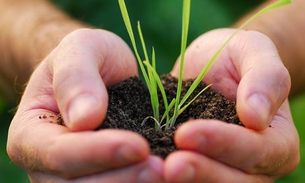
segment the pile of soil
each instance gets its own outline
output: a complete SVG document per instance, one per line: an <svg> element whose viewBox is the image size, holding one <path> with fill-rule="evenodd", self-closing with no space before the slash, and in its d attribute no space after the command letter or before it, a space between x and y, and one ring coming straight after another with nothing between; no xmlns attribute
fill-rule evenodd
<svg viewBox="0 0 305 183"><path fill-rule="evenodd" d="M209 88L200 95L178 118L174 126L168 129L156 130L154 120L150 118L153 114L150 102L150 96L146 86L138 77L132 77L118 84L108 88L109 100L109 104L106 119L97 130L111 128L130 130L140 134L146 139L150 145L151 150L151 154L157 155L164 158L170 153L176 150L178 150L174 143L173 138L175 130L183 123L190 119L217 119L229 123L233 123L241 126L242 124L237 115L235 102L227 99L221 94L216 92ZM169 102L176 97L177 83L177 79L169 75L165 75L161 77ZM193 82L191 81L193 80L183 81L182 92L182 97ZM206 87L206 84L201 83L190 98L190 100L199 93L202 89ZM160 114L162 117L164 109L162 98L160 95ZM144 119L146 122L142 123Z"/></svg>

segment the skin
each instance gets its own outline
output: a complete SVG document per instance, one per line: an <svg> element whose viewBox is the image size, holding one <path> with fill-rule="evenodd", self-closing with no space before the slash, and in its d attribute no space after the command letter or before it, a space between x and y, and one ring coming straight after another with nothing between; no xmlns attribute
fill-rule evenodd
<svg viewBox="0 0 305 183"><path fill-rule="evenodd" d="M168 182L180 183L187 182L197 183L202 182L256 182L274 182L277 178L290 172L296 167L299 161L299 138L292 120L287 99L290 87L290 78L287 70L282 63L274 45L265 35L254 31L241 31L224 50L207 76L204 81L213 84L212 88L237 101L237 111L240 118L246 128L213 120L194 120L184 124L176 131L175 142L183 151L172 153L165 162L165 177ZM219 29L207 33L201 36L191 44L187 51L184 78L194 78L210 57L235 30L229 29ZM174 76L178 75L179 64L176 64L172 72ZM242 52L236 50L243 50Z"/></svg>
<svg viewBox="0 0 305 183"><path fill-rule="evenodd" d="M0 80L0 92L12 104L16 102L25 82L31 77L24 92L16 113L11 123L8 134L7 151L11 159L28 173L31 182L120 182L127 180L131 182L161 182L162 170L163 166L159 158L149 155L148 145L143 138L133 133L113 130L96 132L92 131L103 119L106 112L108 98L105 87L137 74L136 62L132 53L125 43L117 36L107 31L99 30L94 30L84 23L72 19L54 7L46 0L18 0L14 1L0 0L0 22L1 26L0 43L0 68L4 70L0 72L3 76ZM39 119L44 115L49 116L61 111L67 127L51 123L55 119ZM113 53L113 48L121 50L120 54ZM92 102L96 110L92 110ZM5 71L9 66L10 72ZM149 180L142 180L152 176ZM85 115L85 110L90 112ZM88 82L88 79L96 82ZM80 29L86 27L91 29ZM72 96L68 100L67 96Z"/></svg>
<svg viewBox="0 0 305 183"><path fill-rule="evenodd" d="M305 64L305 52L302 50L305 46L305 39L302 35L304 31L305 27L305 16L303 16L303 12L305 5L305 1L301 0L293 0L291 4L271 11L264 15L251 22L246 28L246 29L259 31L269 37L273 42L276 46L282 61L290 73L292 84L290 96L294 96L301 93L305 92L305 87L304 83L305 79L305 70L303 69ZM233 27L238 27L250 16L259 10L268 5L275 2L277 0L266 0L261 6L255 9L247 15L242 18L233 25Z"/></svg>
<svg viewBox="0 0 305 183"><path fill-rule="evenodd" d="M136 75L137 71L133 56L125 43L117 36L109 32L101 30L81 29L70 33L39 66L32 75L10 127L8 142L8 153L15 163L19 165L27 171L32 182L100 182L104 181L109 182L113 181L118 182L125 180L129 182L144 182L142 178L151 177L148 182L160 182L162 166L160 159L149 155L149 148L147 143L141 136L134 133L118 130L111 130L91 131L98 126L105 116L108 96L105 87L118 82L127 77ZM51 114L58 111L62 112L66 127L52 123L49 118L40 120L39 116ZM63 60L74 60L72 62Z"/></svg>
<svg viewBox="0 0 305 183"><path fill-rule="evenodd" d="M32 73L41 61L60 43L63 38L73 31L82 28L89 27L88 25L70 18L51 5L47 0L18 0L12 1L4 0L0 0L0 10L1 14L0 19L1 30L0 37L0 66L1 70L0 75L0 93L10 104L15 106L18 105L21 96L24 90L24 86L27 82Z"/></svg>
<svg viewBox="0 0 305 183"><path fill-rule="evenodd" d="M265 35L250 31L241 32L225 50L217 62L223 62L214 66L205 81L213 84L214 88L237 102L238 113L247 128L212 121L187 123L179 128L175 137L176 144L183 150L172 154L164 161L149 154L148 144L137 134L116 130L91 131L104 119L107 106L107 96L105 88L137 73L136 65L131 51L122 40L113 34L104 30L80 29L89 26L69 18L43 0L20 0L16 4L6 0L0 0L0 21L4 34L0 34L0 48L1 68L13 68L11 73L4 72L7 80L0 82L1 93L15 100L13 83L17 74L21 79L17 83L22 85L33 71L9 130L7 148L8 154L14 162L28 172L31 182L122 182L122 180L129 182L224 182L271 182L293 170L299 162L299 140L291 117L287 100L290 87L289 75L281 60L291 72L295 71L289 65L297 64L301 67L302 54L297 54L298 59L288 59L292 53L288 51L279 56L276 49L284 50L276 39L284 37L275 35L271 28L261 32L269 36L275 45ZM202 35L188 48L186 65L184 77L193 77L198 73L200 68L233 30L222 29ZM60 111L66 123L66 127L51 123L49 119L38 119L45 114L50 115ZM288 41L286 45L297 39L293 34L286 34L292 37L283 40ZM249 26L260 27L262 19ZM113 48L120 50L120 54L113 54ZM177 75L177 66L172 71L172 75ZM294 12L290 9L283 12L288 14ZM213 40L213 45L207 44L209 39ZM43 20L51 15L52 19ZM201 50L207 57L200 55ZM257 104L264 110L258 110ZM219 177L219 170L224 173ZM270 21L265 16L264 21ZM11 24L13 18L16 24ZM20 67L10 67L16 64ZM270 17L276 18L276 14ZM304 2L294 0L298 3Z"/></svg>

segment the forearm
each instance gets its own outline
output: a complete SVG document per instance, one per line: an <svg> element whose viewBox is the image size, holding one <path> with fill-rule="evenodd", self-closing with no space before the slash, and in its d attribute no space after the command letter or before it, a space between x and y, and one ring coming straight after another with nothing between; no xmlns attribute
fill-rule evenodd
<svg viewBox="0 0 305 183"><path fill-rule="evenodd" d="M0 0L0 94L4 95L10 102L15 101L19 94L22 93L22 87L28 79L33 70L40 61L59 43L62 38L70 32L76 29L84 26L84 25L71 19L55 8L46 0Z"/></svg>
<svg viewBox="0 0 305 183"><path fill-rule="evenodd" d="M291 96L301 92L305 91L305 50L304 52L305 44L305 39L304 35L305 27L305 15L304 11L305 5L305 0L294 0L292 4L272 11L260 17L249 24L246 28L259 31L270 37L275 44L283 61L285 65L288 69L290 73L292 79L292 83ZM259 8L248 15L234 25L237 26L241 24L247 18L252 14L268 4L274 2L274 0L269 0Z"/></svg>

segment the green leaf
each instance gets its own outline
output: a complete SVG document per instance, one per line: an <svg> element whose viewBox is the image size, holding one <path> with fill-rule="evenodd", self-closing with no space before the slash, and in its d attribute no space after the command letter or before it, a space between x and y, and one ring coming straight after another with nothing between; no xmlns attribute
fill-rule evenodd
<svg viewBox="0 0 305 183"><path fill-rule="evenodd" d="M148 75L145 69L138 51L134 35L132 27L128 13L128 11L126 7L125 1L123 0L118 0L120 8L125 25L129 36L135 53L137 60L144 78L147 85L150 90L150 87Z"/></svg>
<svg viewBox="0 0 305 183"><path fill-rule="evenodd" d="M187 92L184 97L181 101L179 105L182 106L191 94L200 83L205 76L208 72L220 54L223 50L237 33L252 21L262 15L274 9L291 3L291 0L280 0L264 8L257 13L255 14L251 17L236 30L226 41L217 51L213 56L207 63L195 80Z"/></svg>
<svg viewBox="0 0 305 183"><path fill-rule="evenodd" d="M183 3L182 23L182 28L181 45L180 64L179 72L179 76L178 80L176 96L176 100L173 117L172 117L170 126L173 126L178 116L180 106L179 106L181 95L182 86L183 74L184 67L185 55L187 44L188 33L189 25L190 14L191 0L184 0Z"/></svg>
<svg viewBox="0 0 305 183"><path fill-rule="evenodd" d="M160 78L156 71L150 64L148 61L144 61L144 63L150 72L153 74L155 82L156 82L158 86L162 96L164 104L165 110L168 108L168 102L166 93L164 87Z"/></svg>

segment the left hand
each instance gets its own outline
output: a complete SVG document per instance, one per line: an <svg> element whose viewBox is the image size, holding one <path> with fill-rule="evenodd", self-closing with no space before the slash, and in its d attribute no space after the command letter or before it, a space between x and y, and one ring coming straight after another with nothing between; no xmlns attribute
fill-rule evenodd
<svg viewBox="0 0 305 183"><path fill-rule="evenodd" d="M293 171L299 163L299 138L290 113L288 98L290 86L290 78L287 70L282 63L274 44L263 34L253 31L240 31L223 51L203 81L209 84L212 83L215 90L223 93L226 97L236 101L238 114L245 127L229 124L215 120L194 120L183 124L177 131L175 137L175 143L182 150L171 154L165 161L165 177L168 182L182 183L187 182L197 183L202 182L228 182L241 183L248 182L258 183L262 182L266 183L273 182L278 178ZM192 43L187 51L184 72L184 78L193 78L197 76L203 66L235 30L229 29L219 29L204 34ZM178 76L179 64L172 69L172 76Z"/></svg>

